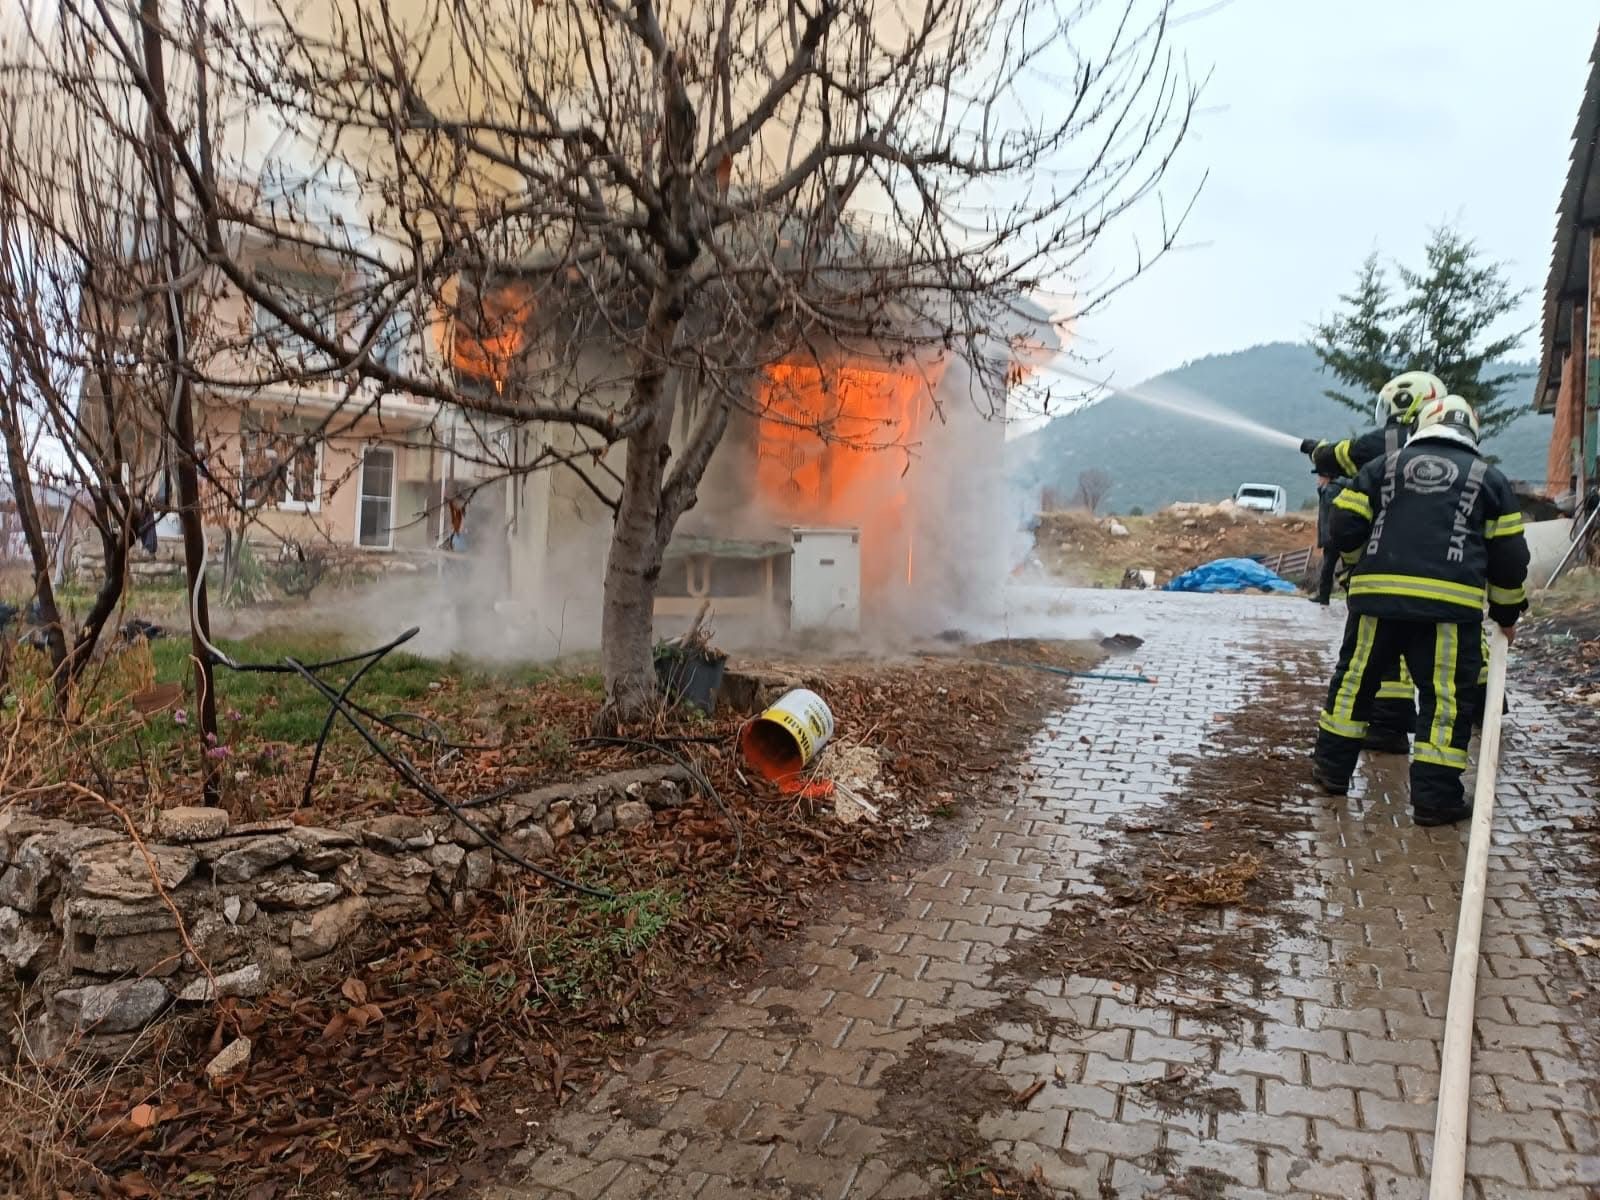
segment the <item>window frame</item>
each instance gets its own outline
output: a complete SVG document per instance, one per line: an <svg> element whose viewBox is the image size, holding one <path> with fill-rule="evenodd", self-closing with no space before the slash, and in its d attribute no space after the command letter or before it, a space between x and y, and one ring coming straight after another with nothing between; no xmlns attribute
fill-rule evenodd
<svg viewBox="0 0 1600 1200"><path fill-rule="evenodd" d="M239 456L239 490L241 503L287 512L315 514L321 512L322 484L324 478L326 437L318 432L310 446L315 456L310 499L304 499L295 494L292 464L282 470L283 500L268 496L258 500L250 495L254 481L249 470L249 439L253 436L264 436L271 441L282 437L285 422L299 426L299 431L293 435L298 443L322 428L323 422L293 414L276 414L246 409L241 418ZM271 428L248 428L252 419L271 421ZM267 450L277 464L277 448L269 444Z"/></svg>
<svg viewBox="0 0 1600 1200"><path fill-rule="evenodd" d="M359 452L353 535L353 544L359 550L382 553L394 551L395 546L395 515L398 502L399 454L397 446L383 442L368 441L360 445ZM368 456L374 451L386 452L390 458L390 482L388 500L388 519L386 529L386 543L382 545L367 544L363 539L363 508L367 498L366 487Z"/></svg>

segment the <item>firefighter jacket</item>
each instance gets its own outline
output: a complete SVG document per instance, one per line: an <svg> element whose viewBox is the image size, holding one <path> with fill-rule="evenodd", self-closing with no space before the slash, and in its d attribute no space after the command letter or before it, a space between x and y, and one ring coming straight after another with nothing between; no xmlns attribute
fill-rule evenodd
<svg viewBox="0 0 1600 1200"><path fill-rule="evenodd" d="M1318 486L1318 511L1317 548L1327 549L1332 547L1331 530L1333 504L1337 497L1349 484L1349 479L1337 478Z"/></svg>
<svg viewBox="0 0 1600 1200"><path fill-rule="evenodd" d="M1399 450L1405 444L1409 431L1407 427L1394 418L1381 428L1371 430L1355 438L1334 442L1320 441L1310 455L1316 471L1320 474L1336 477L1353 477L1369 462Z"/></svg>
<svg viewBox="0 0 1600 1200"><path fill-rule="evenodd" d="M1369 463L1335 502L1332 533L1336 550L1356 560L1349 583L1350 612L1394 619L1465 622L1481 620L1485 603L1494 622L1509 627L1528 606L1524 586L1530 561L1518 502L1505 476L1470 447L1454 442L1429 438Z"/></svg>

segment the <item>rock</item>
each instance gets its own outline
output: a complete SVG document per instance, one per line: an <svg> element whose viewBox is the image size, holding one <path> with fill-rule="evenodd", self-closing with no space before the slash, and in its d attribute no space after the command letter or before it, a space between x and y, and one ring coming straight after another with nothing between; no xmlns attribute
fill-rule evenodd
<svg viewBox="0 0 1600 1200"><path fill-rule="evenodd" d="M0 906L0 959L18 973L31 975L43 966L46 950L51 940L51 930L48 921L29 919L13 908Z"/></svg>
<svg viewBox="0 0 1600 1200"><path fill-rule="evenodd" d="M67 864L79 853L109 843L123 840L123 835L115 831L71 826L60 826L51 830L32 834L20 840L11 850L7 869L0 873L0 904L28 913L42 913L59 891Z"/></svg>
<svg viewBox="0 0 1600 1200"><path fill-rule="evenodd" d="M573 833L575 827L571 802L563 800L551 804L546 817L546 827L551 836L558 840Z"/></svg>
<svg viewBox="0 0 1600 1200"><path fill-rule="evenodd" d="M141 903L128 903L112 899L81 897L68 901L63 927L62 964L69 970L104 975L131 973L141 975L165 975L177 970L184 948L173 913L161 901L152 899Z"/></svg>
<svg viewBox="0 0 1600 1200"><path fill-rule="evenodd" d="M308 919L295 921L290 930L290 945L294 958L301 961L322 957L335 949L358 931L371 912L371 906L364 897L350 896L315 912Z"/></svg>
<svg viewBox="0 0 1600 1200"><path fill-rule="evenodd" d="M335 883L322 881L313 876L270 876L258 880L255 886L257 900L261 907L271 910L303 910L321 907L338 898L342 889Z"/></svg>
<svg viewBox="0 0 1600 1200"><path fill-rule="evenodd" d="M432 877L432 866L421 857L392 857L362 848L358 853L357 860L339 871L340 882L349 879L355 881L355 886L345 884L350 891L368 895L392 895L421 896L427 891Z"/></svg>
<svg viewBox="0 0 1600 1200"><path fill-rule="evenodd" d="M616 824L613 808L606 807L599 810L592 823L592 831L596 834L602 834L611 832L615 828Z"/></svg>
<svg viewBox="0 0 1600 1200"><path fill-rule="evenodd" d="M613 813L618 829L625 830L635 829L651 823L653 816L652 809L648 804L638 801L626 801L617 805Z"/></svg>
<svg viewBox="0 0 1600 1200"><path fill-rule="evenodd" d="M217 883L240 883L249 881L292 858L299 848L292 838L280 833L252 838L218 856L213 865L213 876Z"/></svg>
<svg viewBox="0 0 1600 1200"><path fill-rule="evenodd" d="M725 671L718 692L718 703L735 712L750 716L757 715L790 690L802 686L802 682L794 677L768 672L729 669Z"/></svg>
<svg viewBox="0 0 1600 1200"><path fill-rule="evenodd" d="M69 875L74 892L81 896L96 897L132 903L156 897L158 879L161 890L169 893L183 884L193 873L198 861L196 852L186 847L149 844L143 850L130 844L112 844L81 852L74 857L69 866Z"/></svg>
<svg viewBox="0 0 1600 1200"><path fill-rule="evenodd" d="M457 844L445 842L437 844L426 851L423 858L431 864L435 882L442 890L449 891L454 889L467 855L467 851Z"/></svg>
<svg viewBox="0 0 1600 1200"><path fill-rule="evenodd" d="M1130 536L1130 531L1126 526L1113 519L1106 526L1107 531L1111 536L1121 538Z"/></svg>
<svg viewBox="0 0 1600 1200"><path fill-rule="evenodd" d="M343 831L312 827L297 827L288 834L295 845L294 863L306 869L319 872L331 871L351 860L360 841L355 835Z"/></svg>
<svg viewBox="0 0 1600 1200"><path fill-rule="evenodd" d="M204 1073L209 1084L213 1087L219 1086L227 1077L241 1070L248 1064L252 1050L252 1043L249 1037L241 1036L223 1048L204 1068Z"/></svg>
<svg viewBox="0 0 1600 1200"><path fill-rule="evenodd" d="M554 856L555 846L554 840L546 829L539 825L530 825L523 828L515 830L504 839L504 844L512 851L530 862L536 863L549 860Z"/></svg>
<svg viewBox="0 0 1600 1200"><path fill-rule="evenodd" d="M368 846L395 851L425 849L435 844L436 836L419 818L398 814L392 814L356 823L355 828L360 830L362 839Z"/></svg>
<svg viewBox="0 0 1600 1200"><path fill-rule="evenodd" d="M182 806L158 811L155 822L155 834L165 841L182 843L213 839L223 835L228 831L229 819L228 814L220 808L196 806Z"/></svg>
<svg viewBox="0 0 1600 1200"><path fill-rule="evenodd" d="M471 851L466 858L464 874L464 891L475 892L484 890L492 883L495 857L493 851L487 848Z"/></svg>
<svg viewBox="0 0 1600 1200"><path fill-rule="evenodd" d="M227 997L249 997L261 994L265 985L265 975L260 964L251 963L235 970L197 979L186 985L177 995L177 1000L185 1002L205 1002Z"/></svg>
<svg viewBox="0 0 1600 1200"><path fill-rule="evenodd" d="M646 802L652 809L659 810L677 807L683 803L686 794L685 789L689 782L687 775L680 768L673 768L673 776L634 782L625 788L625 794L632 799Z"/></svg>
<svg viewBox="0 0 1600 1200"><path fill-rule="evenodd" d="M145 1026L165 1009L171 998L165 986L155 979L139 979L122 982L66 989L56 992L53 999L55 1010L61 1018L86 1033L103 1034L128 1032Z"/></svg>
<svg viewBox="0 0 1600 1200"><path fill-rule="evenodd" d="M231 827L230 836L249 836L273 833L289 833L300 827L292 820L287 818L277 818L236 824Z"/></svg>
<svg viewBox="0 0 1600 1200"><path fill-rule="evenodd" d="M577 829L588 833L593 830L595 819L599 811L599 807L594 801L584 801L577 806L574 815L574 821Z"/></svg>
<svg viewBox="0 0 1600 1200"><path fill-rule="evenodd" d="M526 822L543 821L552 802L564 794L563 790L557 787L550 787L515 796L503 805L501 810L505 826L509 830Z"/></svg>
<svg viewBox="0 0 1600 1200"><path fill-rule="evenodd" d="M0 811L0 864L11 862L23 844L33 837L61 833L72 827L64 822L36 816L18 808L7 808Z"/></svg>
<svg viewBox="0 0 1600 1200"><path fill-rule="evenodd" d="M243 900L238 896L229 896L223 901L223 913L226 920L231 924L238 925L243 911Z"/></svg>

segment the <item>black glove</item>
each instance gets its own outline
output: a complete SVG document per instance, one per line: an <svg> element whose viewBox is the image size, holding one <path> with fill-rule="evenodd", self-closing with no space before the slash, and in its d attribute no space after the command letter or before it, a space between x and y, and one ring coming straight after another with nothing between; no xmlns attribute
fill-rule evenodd
<svg viewBox="0 0 1600 1200"><path fill-rule="evenodd" d="M1301 441L1299 448L1300 452L1309 456L1313 454L1319 443L1316 439L1308 438Z"/></svg>

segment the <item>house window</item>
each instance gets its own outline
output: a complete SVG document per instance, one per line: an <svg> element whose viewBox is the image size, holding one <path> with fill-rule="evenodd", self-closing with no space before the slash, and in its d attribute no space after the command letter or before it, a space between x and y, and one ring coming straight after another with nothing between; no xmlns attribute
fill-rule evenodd
<svg viewBox="0 0 1600 1200"><path fill-rule="evenodd" d="M326 339L332 340L338 331L335 313L337 281L331 277L296 271L273 269L258 269L255 276L259 284L283 302L301 324L312 327ZM253 332L266 354L285 363L315 368L327 367L330 357L283 322L263 305L257 304L254 311Z"/></svg>
<svg viewBox="0 0 1600 1200"><path fill-rule="evenodd" d="M357 542L360 547L372 549L390 549L393 543L393 518L395 482L395 452L392 448L373 446L364 450L361 462Z"/></svg>
<svg viewBox="0 0 1600 1200"><path fill-rule="evenodd" d="M282 509L316 511L320 505L320 479L322 448L319 423L303 418L247 413L242 426L241 497L246 505L274 505Z"/></svg>

